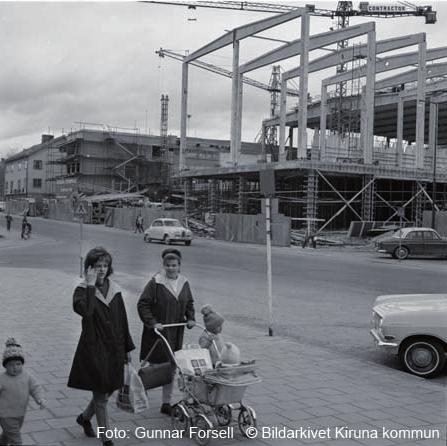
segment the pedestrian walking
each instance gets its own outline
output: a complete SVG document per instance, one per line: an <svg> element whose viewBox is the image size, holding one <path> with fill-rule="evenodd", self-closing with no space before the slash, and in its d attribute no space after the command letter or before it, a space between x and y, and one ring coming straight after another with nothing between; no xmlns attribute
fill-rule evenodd
<svg viewBox="0 0 447 446"><path fill-rule="evenodd" d="M187 323L187 328L192 328L195 324L194 302L189 283L185 276L180 274L181 260L181 252L176 249L165 249L162 254L162 260L163 266L162 271L158 273L148 282L141 295L137 305L139 315L144 325L141 344L140 360L144 360L159 338L153 328L161 330L173 351L177 351L182 348L184 331L184 327L177 327L163 328L163 324ZM160 412L170 416L172 407L173 383L171 379L171 383L164 385L162 389L162 404ZM163 343L159 342L148 359L151 363L159 364L171 361L169 353ZM172 380L176 372L173 368Z"/></svg>
<svg viewBox="0 0 447 446"><path fill-rule="evenodd" d="M135 233L143 233L144 231L144 220L141 214L140 213L136 219L135 227Z"/></svg>
<svg viewBox="0 0 447 446"><path fill-rule="evenodd" d="M135 348L129 331L128 320L121 290L109 277L113 273L111 256L103 247L96 247L88 252L84 264L85 279L76 287L73 297L73 310L82 317L82 330L69 376L68 386L76 389L87 390L93 393L91 401L87 407L76 419L77 423L82 426L86 437L96 437L91 422L92 417L96 415L97 425L105 430L110 428L107 410L108 399L114 391L124 386L124 364L131 361L130 352ZM105 446L112 446L113 442L102 435L98 435Z"/></svg>
<svg viewBox="0 0 447 446"><path fill-rule="evenodd" d="M20 431L24 421L30 396L34 399L41 409L45 408L46 403L44 397L44 391L35 378L24 369L25 358L21 345L18 344L14 338L8 338L3 355L3 367L6 369L4 373L0 375L0 426L2 430L0 437L0 445L22 445L21 435Z"/></svg>
<svg viewBox="0 0 447 446"><path fill-rule="evenodd" d="M22 221L21 232L21 238L24 239L25 239L25 233L27 229L27 224L28 224L26 216L24 216Z"/></svg>
<svg viewBox="0 0 447 446"><path fill-rule="evenodd" d="M12 221L13 219L12 217L9 213L5 216L6 222L7 231L10 232L11 228Z"/></svg>

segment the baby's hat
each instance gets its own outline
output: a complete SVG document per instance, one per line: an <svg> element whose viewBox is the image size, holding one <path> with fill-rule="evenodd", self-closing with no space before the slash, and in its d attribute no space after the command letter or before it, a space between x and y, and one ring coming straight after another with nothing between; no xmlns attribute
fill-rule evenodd
<svg viewBox="0 0 447 446"><path fill-rule="evenodd" d="M224 324L224 319L219 313L215 312L211 306L207 304L201 308L201 312L203 315L203 319L206 330L213 333Z"/></svg>
<svg viewBox="0 0 447 446"><path fill-rule="evenodd" d="M5 367L7 363L12 360L19 360L23 363L25 362L23 350L20 344L16 342L15 338L11 337L7 339L5 345L6 347L3 354L3 366Z"/></svg>

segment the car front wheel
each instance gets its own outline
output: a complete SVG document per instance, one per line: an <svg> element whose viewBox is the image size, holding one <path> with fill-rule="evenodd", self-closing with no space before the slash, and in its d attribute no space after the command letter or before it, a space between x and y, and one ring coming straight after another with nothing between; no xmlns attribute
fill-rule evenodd
<svg viewBox="0 0 447 446"><path fill-rule="evenodd" d="M404 343L399 350L399 358L404 368L409 372L418 376L428 378L436 377L442 370L445 364L445 351L441 343L434 339L415 338Z"/></svg>
<svg viewBox="0 0 447 446"><path fill-rule="evenodd" d="M400 260L402 260L406 259L409 255L409 251L407 247L403 246L399 247L397 247L394 251L394 257Z"/></svg>
<svg viewBox="0 0 447 446"><path fill-rule="evenodd" d="M171 243L171 241L168 235L166 234L165 234L163 239L163 243L167 245L170 245Z"/></svg>

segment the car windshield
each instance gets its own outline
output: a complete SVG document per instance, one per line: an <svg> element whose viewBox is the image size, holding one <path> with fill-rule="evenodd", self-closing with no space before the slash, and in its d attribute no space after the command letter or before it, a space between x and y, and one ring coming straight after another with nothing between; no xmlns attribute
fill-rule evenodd
<svg viewBox="0 0 447 446"><path fill-rule="evenodd" d="M178 227L182 227L181 223L177 220L168 220L164 222L164 226Z"/></svg>
<svg viewBox="0 0 447 446"><path fill-rule="evenodd" d="M392 236L394 238L403 238L405 235L403 231L401 230L399 230L395 232Z"/></svg>

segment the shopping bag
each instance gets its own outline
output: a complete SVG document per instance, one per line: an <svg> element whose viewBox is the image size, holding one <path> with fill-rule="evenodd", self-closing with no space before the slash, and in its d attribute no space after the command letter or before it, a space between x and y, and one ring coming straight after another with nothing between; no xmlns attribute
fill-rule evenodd
<svg viewBox="0 0 447 446"><path fill-rule="evenodd" d="M189 349L185 349L175 352L175 358L178 365L182 372L190 375L194 375L198 376L202 375L205 371L213 368L209 350L202 348L193 348Z"/></svg>
<svg viewBox="0 0 447 446"><path fill-rule="evenodd" d="M174 366L169 362L158 364L149 364L145 365L144 361L141 367L138 372L138 374L141 379L143 386L147 390L163 386L172 382L172 378L173 374Z"/></svg>
<svg viewBox="0 0 447 446"><path fill-rule="evenodd" d="M131 364L125 364L125 373L124 386L119 391L117 397L117 407L125 411L133 413L139 413L150 407L144 386L136 370L132 366Z"/></svg>

